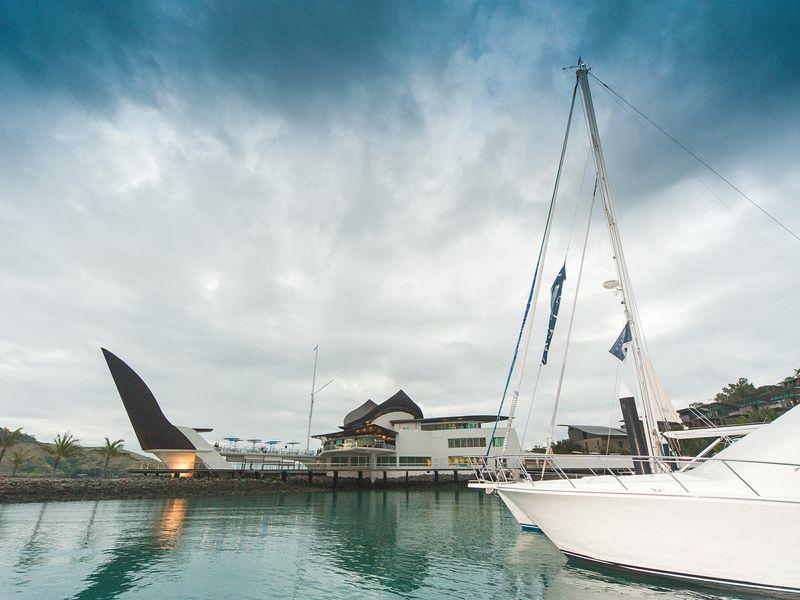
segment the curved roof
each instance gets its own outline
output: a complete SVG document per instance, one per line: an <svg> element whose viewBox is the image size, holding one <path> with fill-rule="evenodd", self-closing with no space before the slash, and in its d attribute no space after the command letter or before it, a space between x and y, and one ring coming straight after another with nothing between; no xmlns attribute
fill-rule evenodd
<svg viewBox="0 0 800 600"><path fill-rule="evenodd" d="M415 418L421 419L424 416L419 406L401 389L388 399L373 409L365 418L373 420L385 414L392 412L405 412L412 415Z"/></svg>
<svg viewBox="0 0 800 600"><path fill-rule="evenodd" d="M343 424L343 428L346 428L354 423L358 423L360 420L377 406L371 399L369 399L358 407L350 412L344 417Z"/></svg>
<svg viewBox="0 0 800 600"><path fill-rule="evenodd" d="M368 421L372 421L381 416L393 412L404 412L410 415L415 419L423 419L422 409L401 389L387 400L377 406L370 400L348 414L345 418L344 425L348 428L352 428ZM372 403L372 408L365 412L361 412L368 403ZM350 421L350 417L354 414L358 414L357 419Z"/></svg>

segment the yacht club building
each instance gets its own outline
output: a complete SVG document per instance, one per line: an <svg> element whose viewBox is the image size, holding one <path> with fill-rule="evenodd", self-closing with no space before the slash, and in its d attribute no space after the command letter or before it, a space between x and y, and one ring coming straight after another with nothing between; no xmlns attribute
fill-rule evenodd
<svg viewBox="0 0 800 600"><path fill-rule="evenodd" d="M310 479L315 471L362 478L412 476L443 471L471 470L471 461L487 454L496 454L506 449L511 455L520 452L516 434L512 429L506 441L506 425L498 426L493 439L491 426L497 421L495 415L478 415L425 418L420 408L402 389L380 405L369 400L346 415L338 431L314 436L322 441L322 448L317 452L266 453L252 448L222 448L210 445L201 434L211 432L211 428L175 426L165 417L154 395L141 378L122 360L104 348L104 356L142 450L155 454L164 465L159 470L181 477L230 475L274 470L301 469L307 471Z"/></svg>
<svg viewBox="0 0 800 600"><path fill-rule="evenodd" d="M518 455L520 448L516 433L512 428L506 440L506 425L498 426L493 438L492 427L498 420L496 415L449 416L425 418L421 408L401 389L381 404L368 400L345 416L338 431L315 435L322 443L320 455L331 469L339 470L342 476L357 476L359 472L368 473L371 479L384 472L389 476L420 475L436 471L467 469L476 458L486 455L488 449L490 455L498 454L507 446L506 453ZM500 417L500 421L505 421L508 417Z"/></svg>

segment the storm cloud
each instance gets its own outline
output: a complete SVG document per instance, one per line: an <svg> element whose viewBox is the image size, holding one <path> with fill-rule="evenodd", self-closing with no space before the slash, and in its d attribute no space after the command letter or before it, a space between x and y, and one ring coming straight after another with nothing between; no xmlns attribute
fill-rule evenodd
<svg viewBox="0 0 800 600"><path fill-rule="evenodd" d="M69 428L87 443L122 436L135 449L135 438L99 351L104 345L143 375L173 423L216 427L213 435L303 440L314 346L320 344L319 382L336 379L319 397L313 430L328 431L355 405L405 389L429 415L494 412L509 364L554 178L574 77L566 68L582 55L596 73L797 232L798 42L800 11L795 4L639 3L224 2L6 2L0 5L0 313L0 425L19 427L44 439ZM656 368L679 406L703 399L739 375L769 384L799 367L797 305L799 244L676 147L638 122L593 81L593 89L630 268ZM605 423L612 418L616 362L607 352L623 323L617 300L599 284L615 275L600 211L596 209L559 422ZM548 286L564 259L574 274L593 181L580 182L589 151L578 106L545 281ZM529 441L541 441L565 337L563 318L539 389ZM537 313L528 372L535 373L547 315ZM568 279L564 304L572 302L574 279ZM532 376L522 390L526 412ZM569 254L565 251L579 201Z"/></svg>

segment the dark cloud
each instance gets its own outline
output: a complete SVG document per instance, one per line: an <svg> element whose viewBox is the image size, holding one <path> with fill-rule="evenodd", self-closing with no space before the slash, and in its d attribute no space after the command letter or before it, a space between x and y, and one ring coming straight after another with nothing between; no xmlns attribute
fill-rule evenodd
<svg viewBox="0 0 800 600"><path fill-rule="evenodd" d="M574 75L561 69L583 53L598 74L798 228L791 200L800 192L792 174L796 142L795 11L790 4L579 4L379 2L335 3L6 3L0 4L0 72L4 76L0 112L0 312L8 317L0 338L0 418L42 436L70 427L89 441L108 436L134 439L98 351L102 344L129 361L151 385L173 421L188 425L215 425L219 434L301 438L314 344L321 345L320 378L336 378L317 404L319 429L328 429L364 398L383 400L402 386L431 413L493 411L506 373L553 180ZM681 403L705 398L726 381L745 374L764 384L785 375L796 362L791 301L779 300L770 311L753 311L768 291L781 299L796 296L793 275L694 178L699 177L760 231L778 254L792 261L797 249L691 160L655 140L593 84L624 239L657 367ZM606 352L620 325L618 305L599 284L614 274L601 221L596 222L563 408L566 419L604 423L615 369ZM577 112L546 280L563 257L587 152L581 111ZM552 400L553 374L542 375L540 415ZM541 341L543 323L537 320L533 348ZM591 179L581 193L584 210Z"/></svg>
<svg viewBox="0 0 800 600"><path fill-rule="evenodd" d="M316 112L330 118L343 117L342 110L359 111L383 104L387 97L402 96L409 65L424 52L424 65L441 67L470 13L460 8L417 2L254 2L241 0L232 2L148 2L4 3L0 11L3 32L0 36L0 55L6 68L26 84L47 93L62 93L93 110L113 110L119 101L126 98L161 106L174 94L184 99L186 104L218 108L237 95L256 105L271 107L289 114ZM343 110L342 103L347 99L355 102ZM444 15L456 31L441 21Z"/></svg>

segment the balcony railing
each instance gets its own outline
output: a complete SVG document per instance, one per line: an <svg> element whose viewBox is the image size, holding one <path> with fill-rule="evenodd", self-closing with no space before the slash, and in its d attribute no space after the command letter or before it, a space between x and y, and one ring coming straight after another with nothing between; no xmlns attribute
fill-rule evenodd
<svg viewBox="0 0 800 600"><path fill-rule="evenodd" d="M395 450L396 448L394 441L376 440L369 441L355 440L347 440L341 444L336 444L333 442L325 442L323 445L323 451L334 450L344 450L356 448L373 448Z"/></svg>
<svg viewBox="0 0 800 600"><path fill-rule="evenodd" d="M257 447L245 446L218 445L213 448L219 452L225 454L255 454L278 455L305 456L313 456L317 453L315 450L307 451L281 447L277 448L266 446Z"/></svg>

